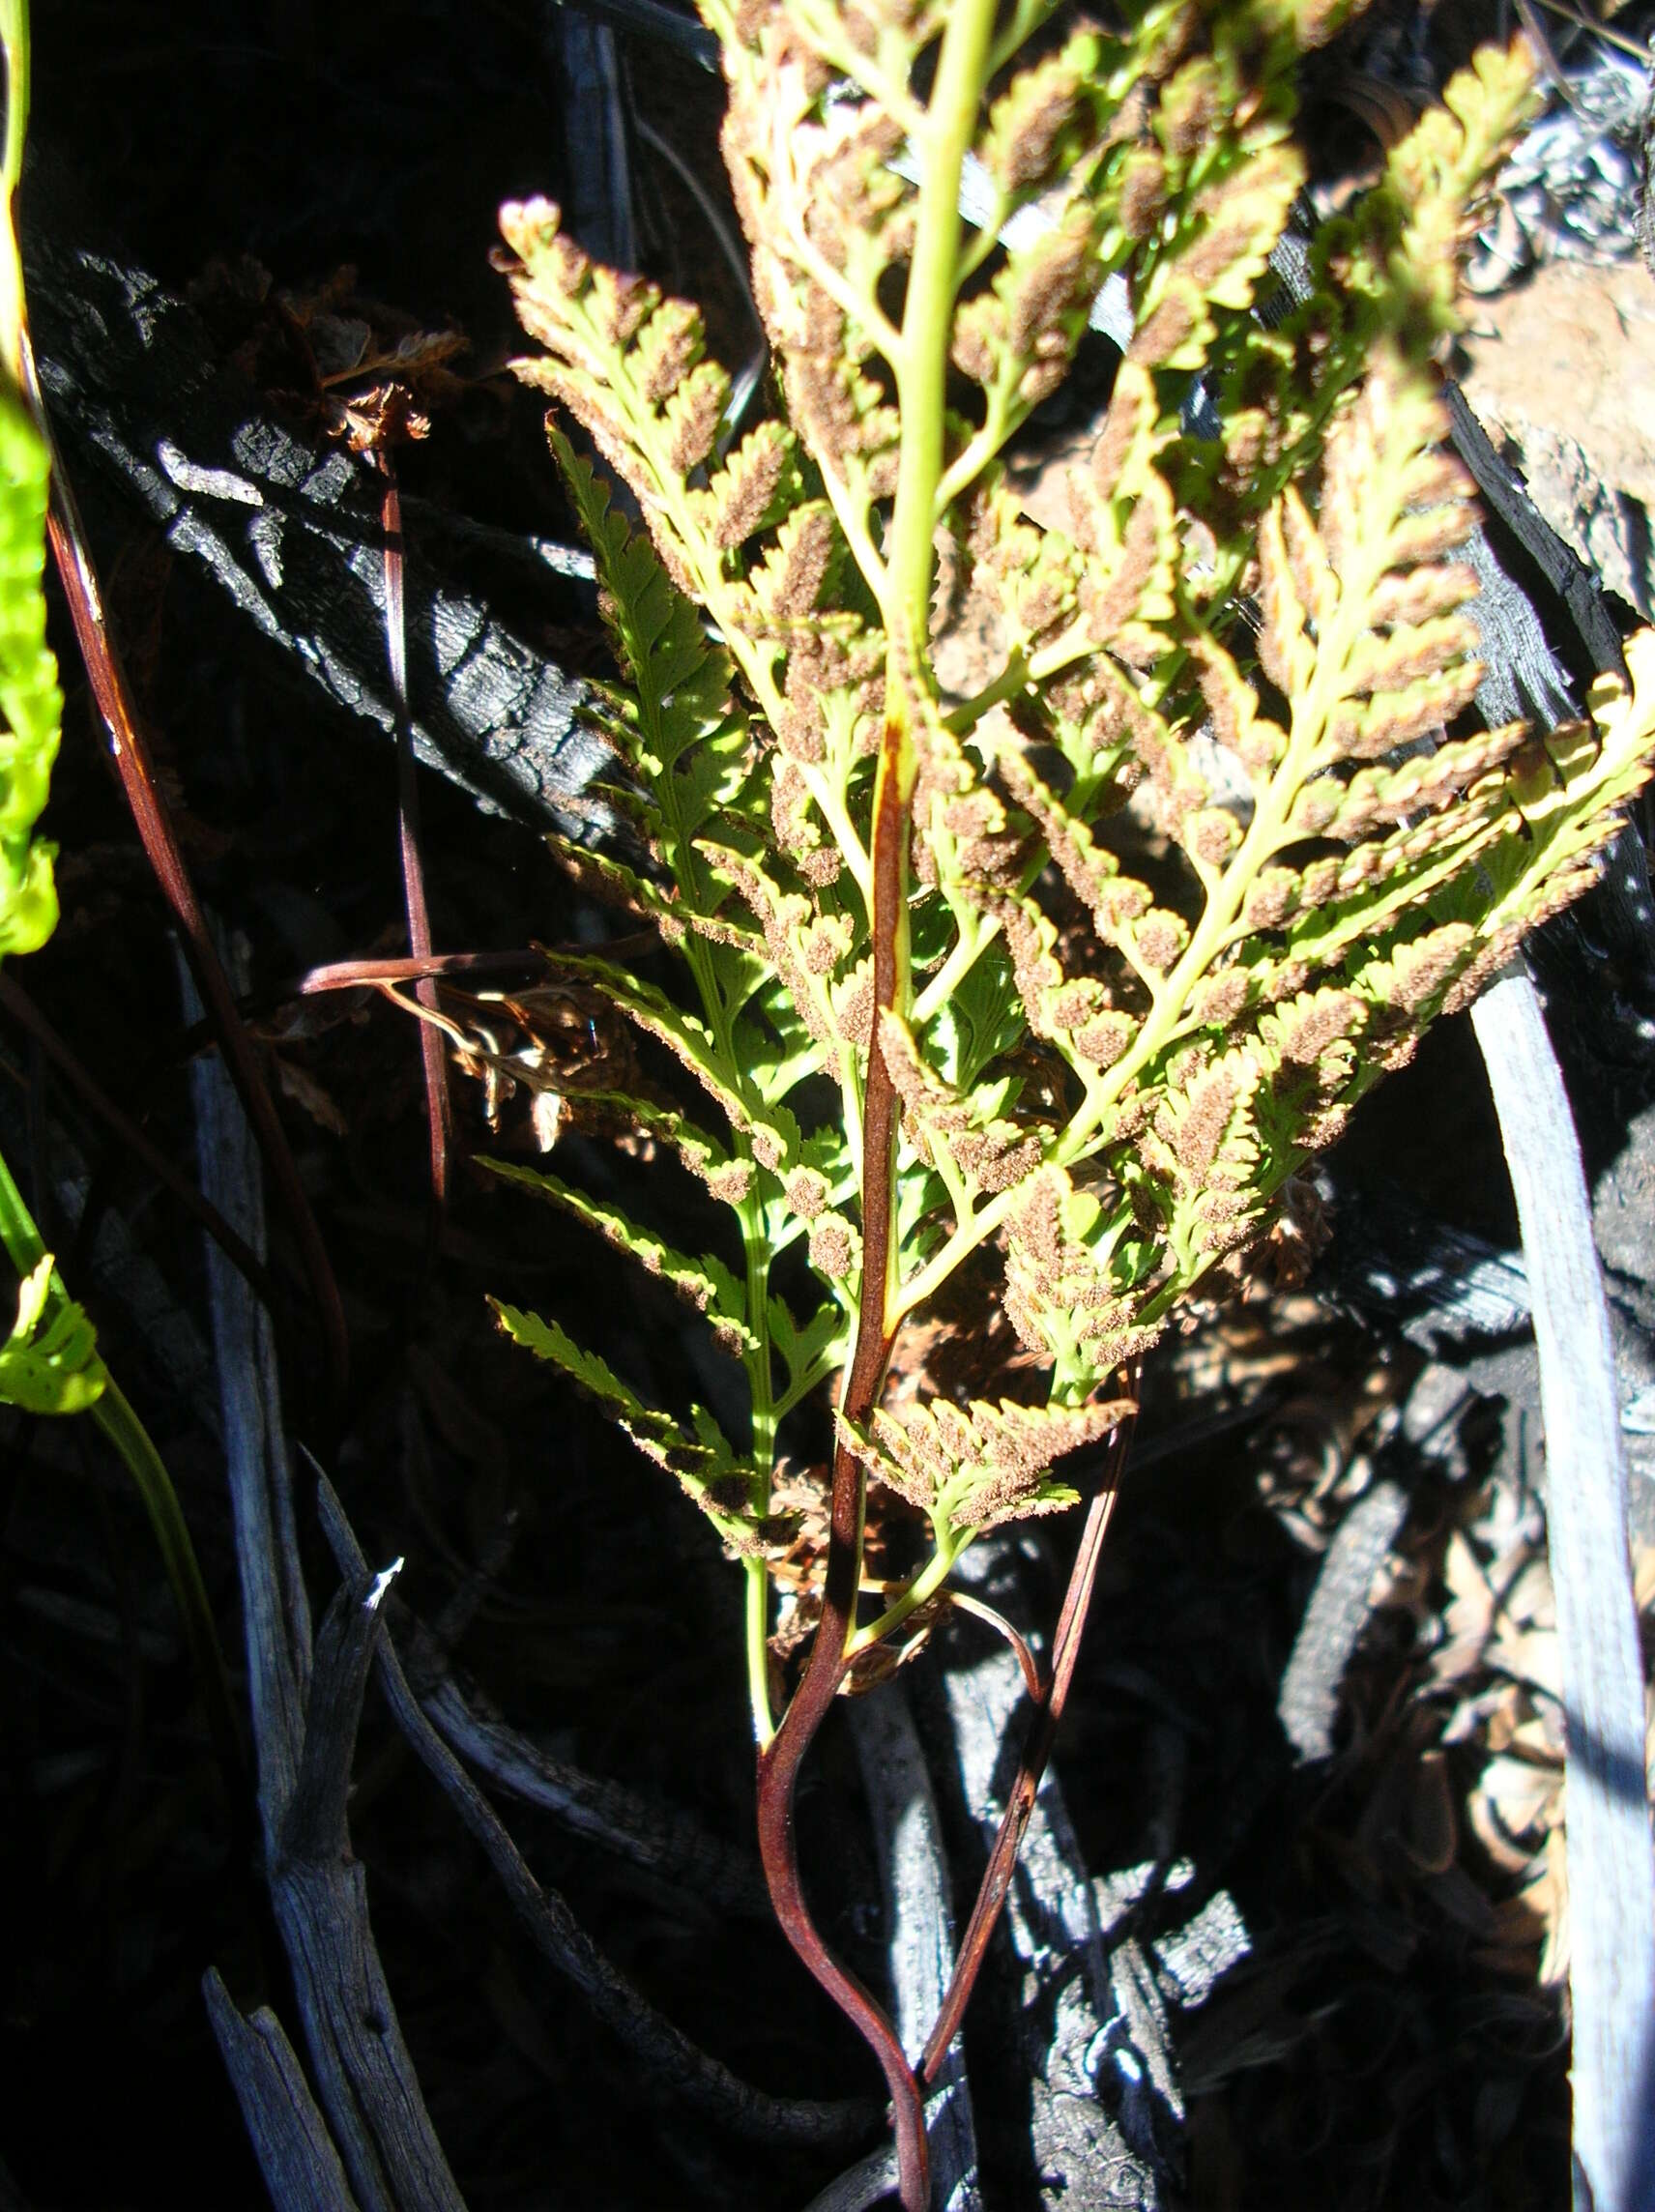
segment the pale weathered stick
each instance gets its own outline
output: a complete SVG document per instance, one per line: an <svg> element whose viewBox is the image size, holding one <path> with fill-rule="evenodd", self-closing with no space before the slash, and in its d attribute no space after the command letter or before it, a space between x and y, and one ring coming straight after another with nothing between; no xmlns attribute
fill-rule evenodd
<svg viewBox="0 0 1655 2212"><path fill-rule="evenodd" d="M282 2212L358 2212L337 2153L282 2027L267 2005L244 2019L215 1967L209 1969L202 1985L209 2017L274 2204Z"/></svg>
<svg viewBox="0 0 1655 2212"><path fill-rule="evenodd" d="M298 1769L270 1882L273 1906L285 1949L320 2097L364 2212L465 2212L427 2113L372 1937L363 1869L351 1855L344 1808L362 1700L378 1627L378 1607L389 1576L352 1578L336 1594L320 1631Z"/></svg>
<svg viewBox="0 0 1655 2212"><path fill-rule="evenodd" d="M268 1316L246 1280L210 1242L207 1265L221 1416L248 1657L249 1691L258 1765L259 1808L267 1853L274 1857L297 1771L311 1662L311 1619L300 1565L285 1441L281 1431L273 1331ZM191 1080L203 1192L259 1256L265 1250L265 1218L258 1163L241 1103L215 1055L193 1062ZM200 1004L188 974L181 971L187 1022L200 1019Z"/></svg>
<svg viewBox="0 0 1655 2212"><path fill-rule="evenodd" d="M1584 1179L1567 1097L1532 981L1515 970L1502 976L1472 1009L1472 1022L1487 1064L1517 1204L1533 1306L1546 1445L1549 1545L1558 1628L1567 1739L1566 1842L1570 1903L1575 2154L1595 2212L1643 2212L1655 2191L1655 1877L1645 1787L1643 1685L1627 1539L1627 1473L1605 1298Z"/></svg>
<svg viewBox="0 0 1655 2212"><path fill-rule="evenodd" d="M387 1578L362 1579L334 1598L313 1655L308 1604L301 1571L270 1320L243 1277L211 1242L207 1254L214 1337L221 1384L223 1428L244 1609L267 1877L320 2102L361 2212L463 2212L463 2203L428 2117L383 1973L368 1920L364 1872L349 1854L345 1802L362 1696ZM264 1218L258 1158L241 1102L216 1057L192 1069L203 1192L256 1253L264 1251ZM267 2181L284 2212L283 2174L266 2168ZM187 1016L199 1012L186 977Z"/></svg>

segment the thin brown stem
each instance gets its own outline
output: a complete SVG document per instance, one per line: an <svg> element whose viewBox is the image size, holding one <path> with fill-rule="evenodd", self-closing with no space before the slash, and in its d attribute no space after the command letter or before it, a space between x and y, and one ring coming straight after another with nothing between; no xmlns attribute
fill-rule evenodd
<svg viewBox="0 0 1655 2212"><path fill-rule="evenodd" d="M372 449L372 459L382 479L381 509L386 597L385 628L395 713L399 849L410 955L417 961L429 959L433 950L421 847L418 775L408 700L403 543L400 497L392 455L384 446ZM420 1041L427 1108L431 1181L434 1204L439 1216L447 1205L452 1121L443 1037L432 1024L420 1024ZM436 983L427 972L414 983L419 1004L434 1013L437 1007Z"/></svg>
<svg viewBox="0 0 1655 2212"><path fill-rule="evenodd" d="M348 1372L348 1336L338 1291L317 1225L250 1039L237 1009L234 994L213 944L162 795L114 640L109 631L89 545L69 480L54 447L47 530L93 695L107 733L110 753L156 879L180 929L184 949L221 1051L293 1229L323 1328L332 1385L342 1400ZM38 421L46 423L25 335L24 363L27 391Z"/></svg>
<svg viewBox="0 0 1655 2212"><path fill-rule="evenodd" d="M940 2014L926 2044L918 2072L927 2085L938 2079L972 1994L1011 1881L1019 1852L1050 1757L1074 1674L1104 1540L1118 1492L1131 1427L1129 1416L1114 1432L1102 1483L1090 1501L1053 1644L1051 1678L1036 1705L1026 1745Z"/></svg>
<svg viewBox="0 0 1655 2212"><path fill-rule="evenodd" d="M318 995L335 991L409 981L422 976L441 977L467 975L539 973L558 959L558 948L534 945L529 947L495 951L432 953L417 958L369 955L317 966L303 973L286 993L285 997ZM605 940L596 949L607 960L659 950L659 937L651 929ZM279 992L263 1003L279 1003ZM580 956L586 957L588 948L579 947Z"/></svg>
<svg viewBox="0 0 1655 2212"><path fill-rule="evenodd" d="M1028 1643L1016 1626L995 1609L966 1592L945 1587L942 1593L949 1608L983 1621L1005 1641L1018 1663L1029 1697L1037 1700L1044 1694L1044 1679L1037 1661Z"/></svg>
<svg viewBox="0 0 1655 2212"><path fill-rule="evenodd" d="M803 1964L872 2047L890 2090L904 2212L925 2212L929 2195L928 2158L919 2087L887 2016L866 1989L828 1950L809 1914L798 1871L793 1803L799 1768L843 1679L860 1576L865 1480L861 1464L842 1441L835 1445L828 1553L820 1620L800 1680L775 1736L757 1762L759 1848L773 1906L784 1932ZM895 768L902 731L893 719L887 722L875 803L871 859L874 998L862 1115L862 1270L857 1330L840 1412L846 1423L865 1423L880 1396L891 1350L886 1321L887 1282L894 1232L896 1093L879 1043L880 1013L893 1004L898 987L908 811Z"/></svg>
<svg viewBox="0 0 1655 2212"><path fill-rule="evenodd" d="M514 974L543 967L542 958L535 949L494 952L461 952L407 957L368 956L312 967L297 978L288 996L307 996L459 975Z"/></svg>

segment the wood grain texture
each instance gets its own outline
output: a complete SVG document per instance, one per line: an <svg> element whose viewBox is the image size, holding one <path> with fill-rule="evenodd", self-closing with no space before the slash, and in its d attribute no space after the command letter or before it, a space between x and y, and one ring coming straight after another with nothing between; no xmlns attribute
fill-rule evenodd
<svg viewBox="0 0 1655 2212"><path fill-rule="evenodd" d="M246 1634L267 1879L317 2096L359 2212L465 2212L423 2102L369 1925L364 1870L350 1856L345 1809L361 1704L387 1578L360 1575L335 1595L315 1644L302 1572L271 1322L244 1278L215 1244L207 1244L209 1289ZM198 1062L192 1071L202 1191L255 1251L264 1252L265 1229L258 1157L240 1100L217 1058ZM262 2167L274 2199L285 2211L285 2168ZM289 2147L285 2133L270 2141L271 2158ZM187 1016L199 1011L187 989Z"/></svg>
<svg viewBox="0 0 1655 2212"><path fill-rule="evenodd" d="M262 2006L244 2019L215 1968L204 1979L203 1992L213 2030L232 2081L256 2158L277 2212L359 2212L336 2151L281 2025L268 2006Z"/></svg>
<svg viewBox="0 0 1655 2212"><path fill-rule="evenodd" d="M1489 1072L1518 1208L1534 1316L1546 1440L1549 1543L1560 1648L1567 1743L1566 1841L1570 1903L1575 2151L1596 2212L1640 2212L1655 2197L1655 1878L1645 1785L1643 1683L1627 1540L1627 1472L1608 1317L1584 1179L1568 1101L1533 984L1525 975L1508 971L1477 1004L1471 1017Z"/></svg>
<svg viewBox="0 0 1655 2212"><path fill-rule="evenodd" d="M48 196L28 224L27 268L41 383L52 427L73 464L97 471L149 515L174 551L201 568L245 621L353 719L392 739L398 714L386 658L384 544L379 489L368 464L336 446L313 445L292 432L235 365L219 360L200 316L141 269L55 240ZM559 800L584 790L608 749L577 720L588 688L505 626L472 595L449 582L431 556L467 529L409 501L406 571L407 678L415 756L492 809L543 828L556 819ZM529 540L504 541L551 589L554 579Z"/></svg>

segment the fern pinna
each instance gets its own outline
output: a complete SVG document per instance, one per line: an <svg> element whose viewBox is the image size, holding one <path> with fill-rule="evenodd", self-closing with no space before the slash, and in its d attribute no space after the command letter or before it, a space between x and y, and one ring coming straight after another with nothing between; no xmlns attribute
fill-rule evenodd
<svg viewBox="0 0 1655 2212"><path fill-rule="evenodd" d="M557 1327L502 1306L506 1327L591 1392L689 1492L743 1564L766 1868L789 1935L881 2053L895 2103L905 2204L923 2202L923 2138L914 2079L876 2005L820 1945L799 1894L790 1825L794 1775L833 1693L934 1617L958 1557L982 1528L1074 1500L1053 1465L1123 1423L1121 1382L1198 1280L1256 1239L1285 1180L1440 1012L1464 1005L1536 922L1584 888L1655 738L1655 640L1629 641L1630 684L1600 682L1583 725L1543 734L1466 721L1480 676L1468 482L1446 451L1436 358L1455 324L1456 252L1530 93L1524 52L1484 51L1393 152L1379 185L1292 247L1309 278L1296 301L1275 270L1305 177L1292 129L1296 60L1350 12L1334 0L1125 0L1112 28L1072 28L1043 0L703 0L729 79L725 151L773 362L772 414L739 436L695 308L588 260L545 201L502 211L518 314L543 351L516 367L577 421L643 515L634 535L559 429L552 440L595 553L620 675L604 715L628 856L569 853L591 885L656 925L681 980L662 990L597 957L559 960L679 1062L699 1091L583 1101L670 1149L735 1215L745 1267L685 1256L554 1176L507 1168L674 1284L747 1379L746 1430L727 1435L707 1409L656 1409ZM1131 329L1089 464L1072 472L1066 533L1022 512L1002 457L1031 410L1062 381L1106 283L1129 302ZM960 1288L1002 1304L1027 1357L1015 1398L978 1381L885 1398L903 1333ZM780 1425L838 1375L831 1467L803 1474L777 1460ZM944 686L938 646L962 597L993 649L966 693ZM785 1655L814 1628L803 1669L778 1716ZM868 1483L884 1538L878 1575L867 1553Z"/></svg>

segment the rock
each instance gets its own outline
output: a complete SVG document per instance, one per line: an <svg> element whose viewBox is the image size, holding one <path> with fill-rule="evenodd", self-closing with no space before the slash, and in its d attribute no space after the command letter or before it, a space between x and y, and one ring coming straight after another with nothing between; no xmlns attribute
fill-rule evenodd
<svg viewBox="0 0 1655 2212"><path fill-rule="evenodd" d="M1539 269L1527 284L1478 305L1476 324L1465 340L1470 365L1463 384L1472 407L1495 438L1514 450L1534 504L1582 559L1646 619L1655 613L1655 563L1651 549L1650 510L1655 507L1655 283L1637 262L1600 268L1554 262Z"/></svg>

